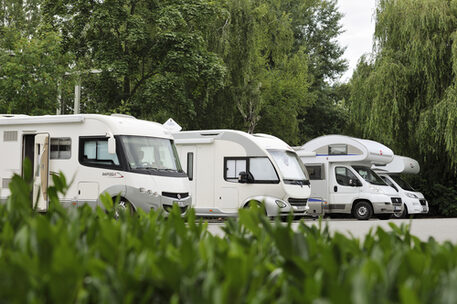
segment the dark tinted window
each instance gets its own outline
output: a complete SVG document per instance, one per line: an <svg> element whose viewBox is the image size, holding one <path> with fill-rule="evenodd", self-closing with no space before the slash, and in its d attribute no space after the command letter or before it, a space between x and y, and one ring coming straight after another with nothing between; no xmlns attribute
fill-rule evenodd
<svg viewBox="0 0 457 304"><path fill-rule="evenodd" d="M386 185L386 183L373 171L370 168L362 166L352 166L357 172L360 176L368 182L375 185Z"/></svg>
<svg viewBox="0 0 457 304"><path fill-rule="evenodd" d="M193 152L188 152L187 155L187 173L189 180L193 180Z"/></svg>
<svg viewBox="0 0 457 304"><path fill-rule="evenodd" d="M392 175L391 177L403 190L412 191L416 191L415 189L399 176Z"/></svg>
<svg viewBox="0 0 457 304"><path fill-rule="evenodd" d="M70 159L71 157L71 138L51 138L51 148L50 159Z"/></svg>
<svg viewBox="0 0 457 304"><path fill-rule="evenodd" d="M344 167L336 167L335 170L335 175L337 183L344 186L352 186L350 180L351 182L352 179L353 183L358 180L354 173L349 170L348 168Z"/></svg>
<svg viewBox="0 0 457 304"><path fill-rule="evenodd" d="M310 181L311 180L320 180L324 179L323 172L322 168L323 169L322 165L305 165L306 168L309 176Z"/></svg>

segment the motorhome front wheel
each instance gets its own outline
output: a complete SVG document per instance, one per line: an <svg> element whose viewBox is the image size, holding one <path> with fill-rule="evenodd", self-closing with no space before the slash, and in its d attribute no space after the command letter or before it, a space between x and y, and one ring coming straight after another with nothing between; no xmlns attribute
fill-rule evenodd
<svg viewBox="0 0 457 304"><path fill-rule="evenodd" d="M134 211L133 207L129 201L124 198L121 198L114 208L114 216L117 220L120 217L120 213L123 212L129 213L130 215L134 213Z"/></svg>
<svg viewBox="0 0 457 304"><path fill-rule="evenodd" d="M367 202L363 201L357 203L354 208L354 216L359 220L367 220L372 216L373 212L371 205Z"/></svg>

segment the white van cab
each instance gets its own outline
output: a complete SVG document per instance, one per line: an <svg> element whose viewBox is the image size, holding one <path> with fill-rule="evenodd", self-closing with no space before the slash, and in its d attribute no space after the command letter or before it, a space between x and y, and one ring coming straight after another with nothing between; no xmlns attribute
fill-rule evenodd
<svg viewBox="0 0 457 304"><path fill-rule="evenodd" d="M152 209L169 210L176 203L184 214L191 205L189 182L185 173L181 168L178 156L170 132L160 124L137 119L130 116L115 114L109 116L93 114L80 115L49 115L44 116L4 115L0 116L0 200L5 202L10 193L8 186L13 174L22 175L24 159L29 159L34 169L33 205L37 211L47 211L48 205L47 188L51 182L50 175L61 172L72 182L66 194L60 198L62 204L67 207L88 204L93 207L100 205L99 197L101 193L107 193L114 198L120 196L119 207L128 209L132 212L140 208L147 212Z"/></svg>
<svg viewBox="0 0 457 304"><path fill-rule="evenodd" d="M401 197L404 204L404 208L402 212L393 213L396 218L402 218L417 214L427 214L429 211L428 203L423 194L417 191L403 179L402 180L401 174L418 174L420 170L419 163L414 159L407 157L395 155L393 161L385 165L375 165L371 168L380 175L386 183L395 189Z"/></svg>
<svg viewBox="0 0 457 304"><path fill-rule="evenodd" d="M370 167L374 164L383 164L391 162L394 154L391 149L377 142L340 135L328 135L313 139L297 149L297 153L305 165L310 177L312 197L321 197L324 201L324 213L329 214L335 213L352 214L356 219L366 220L372 217L373 215L381 219L389 219L394 212L402 212L402 201L399 194L391 187L386 184Z"/></svg>
<svg viewBox="0 0 457 304"><path fill-rule="evenodd" d="M307 203L310 193L310 186L306 171L294 150L282 140L273 136L264 134L250 134L235 130L202 130L200 131L186 131L174 133L175 142L183 165L189 177L194 207L197 215L225 217L238 215L238 209L253 203L263 206L268 216L284 216L292 212L296 216L304 216L308 209Z"/></svg>

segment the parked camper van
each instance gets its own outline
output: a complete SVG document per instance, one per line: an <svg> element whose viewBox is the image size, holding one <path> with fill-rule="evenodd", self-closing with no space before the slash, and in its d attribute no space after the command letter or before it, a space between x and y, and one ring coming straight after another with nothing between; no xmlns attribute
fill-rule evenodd
<svg viewBox="0 0 457 304"><path fill-rule="evenodd" d="M394 212L402 212L402 201L398 193L384 182L377 174L370 169L373 164L385 164L391 162L393 158L393 152L387 147L377 142L340 135L329 135L316 138L301 146L297 151L307 170L310 177L312 197L322 197L325 202L325 213L342 213L351 214L358 219L363 220L368 219L374 215L382 219L390 218Z"/></svg>
<svg viewBox="0 0 457 304"><path fill-rule="evenodd" d="M189 131L174 133L175 141L183 166L189 177L196 214L202 216L237 216L239 208L243 208L254 202L265 207L267 216L286 216L291 211L296 215L304 215L308 209L307 203L310 193L309 181L305 169L294 150L281 140L273 136L262 134L251 135L241 131L229 130L210 130L206 131Z"/></svg>
<svg viewBox="0 0 457 304"><path fill-rule="evenodd" d="M395 155L392 162L385 165L375 165L371 168L380 175L386 183L395 189L401 197L404 204L404 208L402 212L393 213L395 217L402 218L415 214L425 214L429 212L429 208L428 203L423 194L417 191L401 178L400 174L418 174L420 170L419 163L414 159L407 157Z"/></svg>
<svg viewBox="0 0 457 304"><path fill-rule="evenodd" d="M48 207L47 187L50 182L50 175L61 171L68 179L73 181L65 196L60 198L63 206L78 206L82 204L88 204L94 207L100 204L99 195L105 192L114 197L120 195L120 207L133 211L140 208L147 212L152 209L162 209L168 210L176 203L184 214L191 205L189 182L185 173L181 168L171 134L160 124L136 119L125 115L113 115L109 116L90 114L82 115L30 116L23 115L13 116L3 115L0 119L0 200L5 201L10 194L8 184L13 174L21 174L23 161L28 158L33 165L35 177L33 192L33 205L40 211L46 211Z"/></svg>

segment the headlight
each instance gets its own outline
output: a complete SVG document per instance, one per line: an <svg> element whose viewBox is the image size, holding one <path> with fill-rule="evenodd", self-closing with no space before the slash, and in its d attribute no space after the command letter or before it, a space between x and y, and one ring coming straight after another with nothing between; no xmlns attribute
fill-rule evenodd
<svg viewBox="0 0 457 304"><path fill-rule="evenodd" d="M407 196L411 198L419 198L414 194L410 193L406 193Z"/></svg>
<svg viewBox="0 0 457 304"><path fill-rule="evenodd" d="M370 186L369 189L377 193L384 194L386 193L382 190L382 189L378 187Z"/></svg>
<svg viewBox="0 0 457 304"><path fill-rule="evenodd" d="M280 200L275 200L275 202L279 208L285 208L287 205L284 201Z"/></svg>

